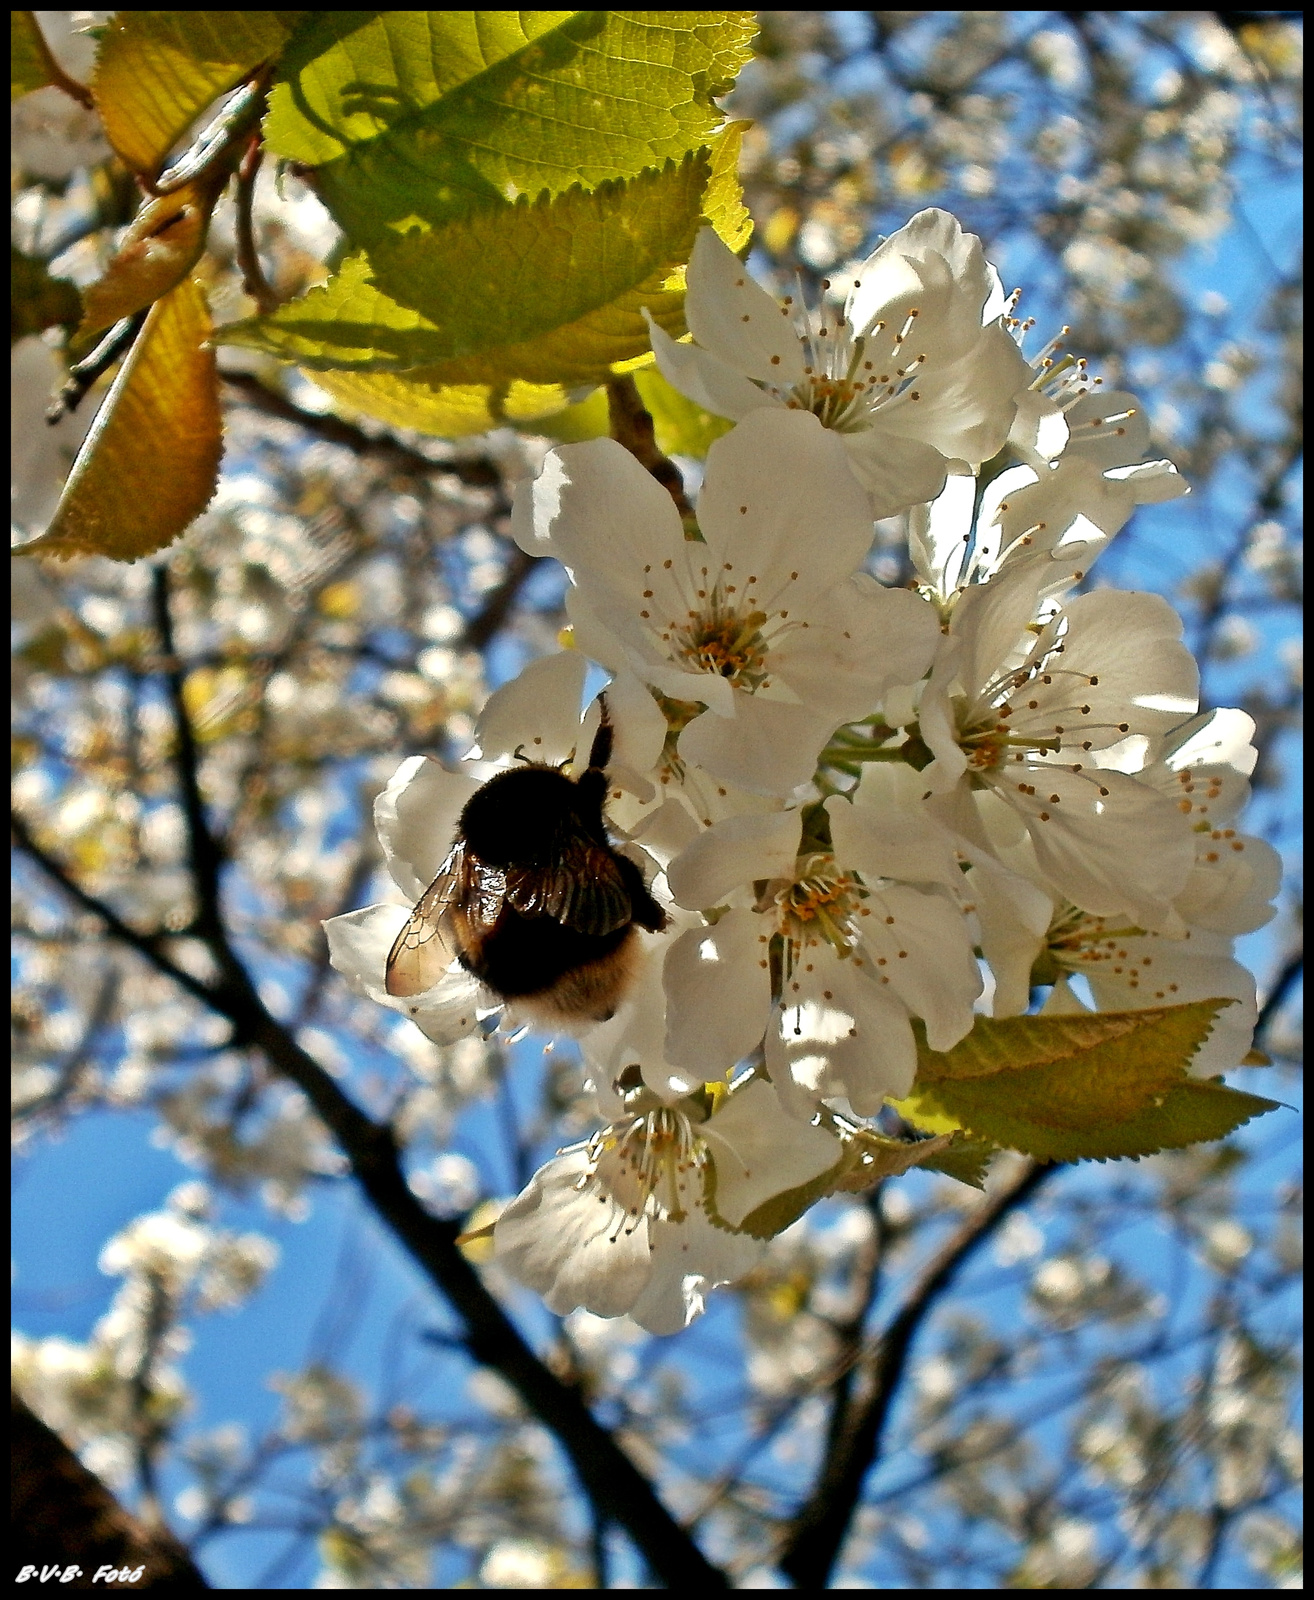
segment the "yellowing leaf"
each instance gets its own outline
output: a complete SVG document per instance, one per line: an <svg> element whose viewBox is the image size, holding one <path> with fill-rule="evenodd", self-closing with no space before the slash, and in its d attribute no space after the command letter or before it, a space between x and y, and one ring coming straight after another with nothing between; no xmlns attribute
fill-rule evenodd
<svg viewBox="0 0 1314 1600"><path fill-rule="evenodd" d="M940 1054L919 1046L919 1071L912 1095L896 1105L901 1114L923 1131L940 1134L961 1128L976 1137L1050 1161L1139 1155L1218 1137L1276 1103L1187 1078L1187 1067L1226 1000L1209 1000L1151 1011L1073 1016L979 1019L971 1035L951 1052Z"/></svg>
<svg viewBox="0 0 1314 1600"><path fill-rule="evenodd" d="M154 178L170 150L196 118L218 97L235 87L260 64L278 56L302 13L268 11L122 11L114 13L102 38L92 85L96 103L113 147L131 169Z"/></svg>
<svg viewBox="0 0 1314 1600"><path fill-rule="evenodd" d="M369 246L412 225L436 227L496 203L632 176L709 142L724 120L713 98L731 88L757 26L752 12L476 12L320 12L297 33L281 62L264 134L275 153L317 167L317 190L353 242Z"/></svg>
<svg viewBox="0 0 1314 1600"><path fill-rule="evenodd" d="M703 216L732 251L739 252L746 246L753 232L753 221L743 201L738 169L744 134L753 125L747 121L738 121L729 124L707 144L711 154L711 172L703 202Z"/></svg>
<svg viewBox="0 0 1314 1600"><path fill-rule="evenodd" d="M226 179L225 173L209 173L176 191L147 202L133 221L104 275L83 291L85 312L79 333L89 334L149 305L185 278L204 250L211 212Z"/></svg>
<svg viewBox="0 0 1314 1600"><path fill-rule="evenodd" d="M1221 1001L1196 1003L1207 1008L1198 1015L1192 1007L1161 1008L1154 1011L1011 1017L1003 1019L978 1017L970 1033L950 1051L942 1053L929 1050L919 1029L917 1086L945 1079L981 1078L1064 1061L1097 1047L1137 1032L1169 1013L1192 1013L1181 1019L1190 1043L1184 1043L1184 1060L1188 1060L1208 1032Z"/></svg>
<svg viewBox="0 0 1314 1600"><path fill-rule="evenodd" d="M696 233L709 174L708 156L704 153L632 179L485 211L433 234L419 232L346 261L331 281L267 316L220 329L220 337L314 368L423 369L429 384L466 385L512 381L578 384L606 378L615 363L646 354L649 341L642 306L667 328L681 332L682 270Z"/></svg>
<svg viewBox="0 0 1314 1600"><path fill-rule="evenodd" d="M169 545L205 507L214 492L222 446L214 353L208 346L211 324L201 288L188 279L156 302L117 376L79 452L53 520L45 534L21 547L22 551L68 557L93 553L130 561Z"/></svg>

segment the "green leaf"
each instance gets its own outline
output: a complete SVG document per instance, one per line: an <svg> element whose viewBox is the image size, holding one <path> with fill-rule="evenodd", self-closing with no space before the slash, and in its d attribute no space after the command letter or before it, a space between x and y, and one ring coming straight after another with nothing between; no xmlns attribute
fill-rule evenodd
<svg viewBox="0 0 1314 1600"><path fill-rule="evenodd" d="M51 72L52 57L38 23L32 11L12 11L11 16L11 101L56 81Z"/></svg>
<svg viewBox="0 0 1314 1600"><path fill-rule="evenodd" d="M586 397L553 415L519 424L523 431L547 436L559 444L580 442L586 440L609 436L611 427L610 410L606 391L599 387Z"/></svg>
<svg viewBox="0 0 1314 1600"><path fill-rule="evenodd" d="M667 456L677 454L703 459L712 442L732 429L734 422L705 411L672 387L654 366L634 374L634 380L644 404L653 420L656 443L660 451Z"/></svg>
<svg viewBox="0 0 1314 1600"><path fill-rule="evenodd" d="M989 1164L1000 1148L991 1141L976 1139L960 1133L954 1136L947 1147L923 1160L921 1165L977 1189L983 1189Z"/></svg>
<svg viewBox="0 0 1314 1600"><path fill-rule="evenodd" d="M111 144L129 167L152 178L158 174L167 155L195 119L216 99L236 86L260 64L278 56L305 12L221 11L116 12L108 23L100 46L92 87Z"/></svg>
<svg viewBox="0 0 1314 1600"><path fill-rule="evenodd" d="M532 429L539 419L563 415L570 393L559 384L537 385L516 382L478 385L450 385L428 381L423 368L401 374L386 372L313 371L307 375L346 410L362 413L396 427L402 427L446 438L466 437L508 424Z"/></svg>
<svg viewBox="0 0 1314 1600"><path fill-rule="evenodd" d="M712 97L728 90L749 52L756 25L752 12L321 12L297 34L282 59L264 133L275 153L317 168L318 192L354 243L368 245L400 229L438 226L490 205L636 175L709 142L724 120Z"/></svg>
<svg viewBox="0 0 1314 1600"><path fill-rule="evenodd" d="M774 1195L746 1215L736 1228L723 1220L715 1208L715 1165L705 1168L704 1201L709 1218L719 1228L761 1239L771 1239L788 1227L814 1205L834 1192L853 1165L857 1154L856 1146L850 1146L836 1165L801 1185Z"/></svg>
<svg viewBox="0 0 1314 1600"><path fill-rule="evenodd" d="M916 1166L925 1165L934 1166L948 1155L958 1135L951 1135L919 1141L892 1140L863 1129L853 1141L854 1156L844 1174L835 1181L828 1192L864 1192L884 1179L900 1175Z"/></svg>
<svg viewBox="0 0 1314 1600"><path fill-rule="evenodd" d="M82 291L85 313L79 333L89 334L149 305L180 283L189 273L204 251L211 213L228 175L223 171L207 173L179 189L148 201L137 214L102 277Z"/></svg>
<svg viewBox="0 0 1314 1600"><path fill-rule="evenodd" d="M95 553L130 562L170 544L207 505L214 491L222 449L221 426L214 353L208 342L211 326L203 291L188 279L155 303L98 413L78 455L47 533L21 547L21 552L70 557Z"/></svg>
<svg viewBox="0 0 1314 1600"><path fill-rule="evenodd" d="M77 289L69 281L51 277L42 261L25 256L11 245L11 345L26 336L56 325L76 326L81 314L81 304Z"/></svg>
<svg viewBox="0 0 1314 1600"><path fill-rule="evenodd" d="M896 1105L901 1114L923 1131L941 1134L960 1128L979 1138L1046 1160L1104 1159L1141 1155L1218 1137L1277 1103L1187 1078L1187 1069L1225 999L1136 1012L978 1020L971 1035L948 1053L931 1052L919 1039L919 1069L912 1096Z"/></svg>
<svg viewBox="0 0 1314 1600"><path fill-rule="evenodd" d="M247 345L314 369L401 370L423 367L426 384L464 385L514 381L575 385L602 380L619 364L648 356L648 336L642 306L667 330L682 331L683 268L698 227L710 169L706 151L634 178L485 211L436 234L416 234L368 254L350 257L331 281L270 315L227 326L218 335L227 342Z"/></svg>

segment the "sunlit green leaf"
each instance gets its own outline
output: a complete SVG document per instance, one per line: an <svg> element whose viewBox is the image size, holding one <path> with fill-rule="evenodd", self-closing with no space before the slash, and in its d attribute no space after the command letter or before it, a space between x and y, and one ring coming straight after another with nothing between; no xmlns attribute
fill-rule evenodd
<svg viewBox="0 0 1314 1600"><path fill-rule="evenodd" d="M35 16L31 11L11 11L11 101L56 81L52 71L52 58Z"/></svg>
<svg viewBox="0 0 1314 1600"><path fill-rule="evenodd" d="M1208 1000L1153 1011L979 1020L970 1036L952 1051L938 1054L919 1045L919 1073L911 1096L896 1105L901 1114L923 1131L942 1134L957 1129L1043 1159L1070 1160L1139 1155L1219 1137L1275 1103L1187 1078L1187 1067L1226 1000Z"/></svg>
<svg viewBox="0 0 1314 1600"><path fill-rule="evenodd" d="M359 412L396 427L404 427L446 438L466 437L506 424L532 426L540 419L562 415L569 400L568 390L557 384L539 385L517 382L493 384L451 385L427 381L423 368L401 374L388 372L314 371L307 374L345 410Z"/></svg>
<svg viewBox="0 0 1314 1600"><path fill-rule="evenodd" d="M371 254L350 257L331 281L272 314L224 328L220 337L317 369L353 367L366 371L424 369L425 382L458 385L512 381L577 384L603 379L617 364L647 355L649 338L640 308L647 307L662 325L680 332L684 265L699 224L709 168L705 153L631 179L480 213L435 235L417 234Z"/></svg>
<svg viewBox="0 0 1314 1600"><path fill-rule="evenodd" d="M315 167L318 190L354 243L368 245L393 232L440 225L487 206L632 176L707 143L724 120L712 97L730 89L757 27L752 12L391 12L321 12L293 40L282 61L264 132L275 153Z"/></svg>
<svg viewBox="0 0 1314 1600"><path fill-rule="evenodd" d="M196 118L260 64L278 56L302 13L270 11L177 11L123 11L114 13L102 39L91 87L112 147L133 170L152 176L158 173L169 151Z"/></svg>
<svg viewBox="0 0 1314 1600"><path fill-rule="evenodd" d="M188 279L155 303L99 411L77 457L53 520L45 534L20 550L66 557L96 553L129 562L170 544L206 506L214 491L222 448L215 356L208 343L212 327L201 288Z"/></svg>
<svg viewBox="0 0 1314 1600"><path fill-rule="evenodd" d="M609 436L611 424L610 410L605 389L598 388L582 400L551 416L526 422L522 425L525 431L544 435L559 443L572 443Z"/></svg>
<svg viewBox="0 0 1314 1600"><path fill-rule="evenodd" d="M652 416L657 447L667 456L678 454L702 459L713 442L731 429L733 422L704 410L672 387L654 366L635 374L634 380L645 407Z"/></svg>

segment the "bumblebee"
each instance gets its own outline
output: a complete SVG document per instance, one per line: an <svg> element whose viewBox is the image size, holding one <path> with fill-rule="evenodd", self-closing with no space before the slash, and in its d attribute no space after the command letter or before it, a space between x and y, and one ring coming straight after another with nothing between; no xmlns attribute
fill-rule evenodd
<svg viewBox="0 0 1314 1600"><path fill-rule="evenodd" d="M541 1024L558 1028L583 1027L612 1017L633 974L638 956L637 926L655 932L666 927L666 915L648 892L638 865L612 847L603 812L614 733L604 703L586 770L573 779L557 767L532 761L495 775L475 792L463 808L451 851L395 941L386 962L386 993L406 999L435 985L454 958L489 989Z"/></svg>

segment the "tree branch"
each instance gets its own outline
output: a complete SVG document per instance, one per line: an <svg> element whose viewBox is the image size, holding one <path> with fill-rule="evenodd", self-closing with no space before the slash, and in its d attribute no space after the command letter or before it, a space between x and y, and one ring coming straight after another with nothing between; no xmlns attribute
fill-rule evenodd
<svg viewBox="0 0 1314 1600"><path fill-rule="evenodd" d="M391 1128L368 1118L266 1008L219 927L206 941L223 974L217 985L207 986L171 964L157 947L157 941L132 930L114 912L76 884L63 867L38 846L20 817L13 817L13 831L20 846L84 910L96 916L108 930L233 1024L233 1046L259 1048L276 1071L300 1088L348 1158L352 1172L376 1212L461 1317L471 1357L497 1371L559 1440L597 1512L624 1528L655 1573L669 1586L692 1583L713 1588L728 1587L724 1574L710 1564L661 1503L650 1484L591 1413L577 1389L562 1383L540 1362L455 1243L460 1225L431 1217L409 1189ZM204 828L204 815L197 810L188 817Z"/></svg>
<svg viewBox="0 0 1314 1600"><path fill-rule="evenodd" d="M461 636L461 643L465 648L483 649L506 621L528 576L537 564L537 559L516 548L509 561L503 578L487 595L480 610L467 624Z"/></svg>
<svg viewBox="0 0 1314 1600"><path fill-rule="evenodd" d="M879 1461L886 1422L900 1388L915 1337L967 1261L1007 1217L1034 1195L1057 1168L1032 1164L997 1197L986 1202L933 1259L878 1342L866 1365L869 1387L849 1407L811 1496L798 1516L779 1563L799 1588L826 1588L854 1513L869 1469Z"/></svg>
<svg viewBox="0 0 1314 1600"><path fill-rule="evenodd" d="M358 456L375 455L390 457L400 468L417 475L452 475L471 487L499 487L503 481L496 463L486 458L461 458L445 461L435 460L389 435L372 435L357 425L330 413L318 413L303 409L283 395L270 389L251 373L221 371L220 377L224 385L246 404L263 413L294 424L328 442L345 447Z"/></svg>
<svg viewBox="0 0 1314 1600"><path fill-rule="evenodd" d="M163 562L152 569L152 610L163 658L161 666L173 714L177 741L177 771L189 847L189 866L196 888L198 901L195 931L205 937L221 929L219 881L224 851L207 823L199 783L199 755L185 700L185 671L175 649L169 599L168 565Z"/></svg>
<svg viewBox="0 0 1314 1600"><path fill-rule="evenodd" d="M68 1581L73 1588L121 1588L202 1589L210 1585L169 1530L149 1527L125 1510L100 1480L84 1467L67 1445L14 1393L12 1397L12 1464L11 1535L18 1567L56 1565L61 1573L81 1565L81 1577ZM96 1582L96 1574L108 1567L116 1571L145 1569L135 1583Z"/></svg>
<svg viewBox="0 0 1314 1600"><path fill-rule="evenodd" d="M682 519L693 519L694 513L684 493L683 478L675 464L662 454L656 443L653 421L644 404L632 376L627 375L610 380L606 386L612 437L625 446L670 494Z"/></svg>

